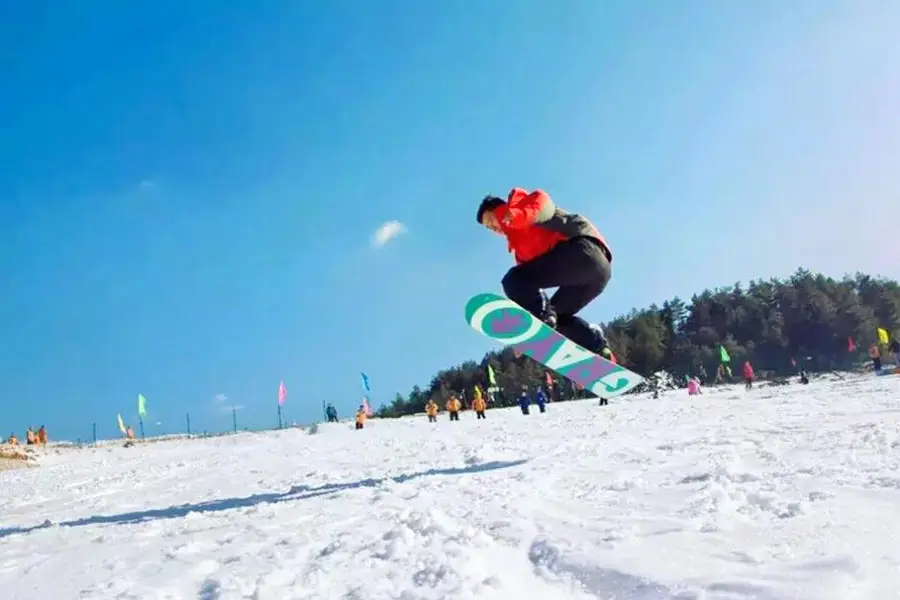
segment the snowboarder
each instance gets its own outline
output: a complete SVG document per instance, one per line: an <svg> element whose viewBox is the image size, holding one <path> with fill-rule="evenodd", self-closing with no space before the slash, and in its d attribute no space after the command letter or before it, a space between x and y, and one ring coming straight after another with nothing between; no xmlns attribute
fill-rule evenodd
<svg viewBox="0 0 900 600"><path fill-rule="evenodd" d="M506 237L509 251L513 253L516 263L501 280L506 296L579 345L606 358L612 354L601 328L586 321L576 314L603 292L611 276L612 253L604 238L589 220L582 216L569 213L557 207L547 193L541 190L529 192L521 188L513 188L506 199L489 195L483 199L477 211L477 221L492 231ZM559 287L548 301L543 289Z"/></svg>

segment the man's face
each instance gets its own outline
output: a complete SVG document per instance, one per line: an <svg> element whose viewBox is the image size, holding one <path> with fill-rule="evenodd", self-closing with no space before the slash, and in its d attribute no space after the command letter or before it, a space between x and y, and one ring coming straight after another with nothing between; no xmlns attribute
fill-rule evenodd
<svg viewBox="0 0 900 600"><path fill-rule="evenodd" d="M503 231L497 218L493 210L485 211L482 216L482 224L489 229L494 232L500 235L503 235Z"/></svg>

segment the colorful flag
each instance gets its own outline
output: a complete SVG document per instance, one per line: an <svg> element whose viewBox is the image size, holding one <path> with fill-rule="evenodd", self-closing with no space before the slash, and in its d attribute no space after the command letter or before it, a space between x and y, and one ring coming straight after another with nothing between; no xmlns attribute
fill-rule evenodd
<svg viewBox="0 0 900 600"><path fill-rule="evenodd" d="M122 435L126 435L127 431L122 417L121 414L117 414L117 420L118 428L122 434Z"/></svg>
<svg viewBox="0 0 900 600"><path fill-rule="evenodd" d="M490 363L487 366L487 374L489 385L493 387L497 385L496 379L495 378L495 374Z"/></svg>
<svg viewBox="0 0 900 600"><path fill-rule="evenodd" d="M548 389L548 391L552 391L553 387L553 381L549 371L548 370L545 374L546 382Z"/></svg>
<svg viewBox="0 0 900 600"><path fill-rule="evenodd" d="M720 357L721 363L725 364L730 363L730 357L723 345L720 345Z"/></svg>
<svg viewBox="0 0 900 600"><path fill-rule="evenodd" d="M361 371L361 379L363 387L366 392L371 392L370 383L369 384L369 379L365 373Z"/></svg>
<svg viewBox="0 0 900 600"><path fill-rule="evenodd" d="M885 329L881 328L877 328L878 342L883 345L887 345L889 342L889 338L888 333Z"/></svg>
<svg viewBox="0 0 900 600"><path fill-rule="evenodd" d="M367 397L364 396L362 399L362 403L361 404L366 416L371 417L372 415L372 411Z"/></svg>
<svg viewBox="0 0 900 600"><path fill-rule="evenodd" d="M138 405L137 410L139 417L143 419L147 415L146 404L146 399L142 394L138 394Z"/></svg>
<svg viewBox="0 0 900 600"><path fill-rule="evenodd" d="M847 341L847 348L848 352L852 353L856 350L856 346L852 336L848 336Z"/></svg>
<svg viewBox="0 0 900 600"><path fill-rule="evenodd" d="M279 406L283 405L286 400L287 396L287 390L282 380L279 384L278 391L278 402Z"/></svg>

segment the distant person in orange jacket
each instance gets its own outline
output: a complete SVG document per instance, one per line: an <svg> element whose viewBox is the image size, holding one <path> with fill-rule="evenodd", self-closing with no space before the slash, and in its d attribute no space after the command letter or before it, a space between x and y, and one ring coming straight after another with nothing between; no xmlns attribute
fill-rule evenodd
<svg viewBox="0 0 900 600"><path fill-rule="evenodd" d="M452 421L459 421L459 412L463 406L460 401L455 395L451 395L446 404L446 408L449 414L449 419Z"/></svg>
<svg viewBox="0 0 900 600"><path fill-rule="evenodd" d="M586 321L577 314L604 291L611 277L612 254L609 245L593 224L583 216L569 213L557 207L547 193L541 190L529 192L521 188L513 188L505 199L490 195L483 199L477 211L478 222L493 231L506 237L509 251L513 253L516 263L501 280L506 296L579 345L606 358L611 354L601 328ZM548 301L543 289L559 288Z"/></svg>

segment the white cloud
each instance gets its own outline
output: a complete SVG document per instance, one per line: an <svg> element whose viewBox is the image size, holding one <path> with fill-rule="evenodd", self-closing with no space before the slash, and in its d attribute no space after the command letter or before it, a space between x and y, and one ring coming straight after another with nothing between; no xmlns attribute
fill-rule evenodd
<svg viewBox="0 0 900 600"><path fill-rule="evenodd" d="M234 411L238 411L243 410L244 406L239 404L229 403L229 399L227 395L223 393L218 393L213 396L213 402L218 410L224 413L231 413Z"/></svg>
<svg viewBox="0 0 900 600"><path fill-rule="evenodd" d="M376 230L372 237L372 246L378 248L383 246L392 239L397 236L406 232L407 230L406 226L400 222L395 220L391 220L384 223Z"/></svg>
<svg viewBox="0 0 900 600"><path fill-rule="evenodd" d="M138 184L138 189L143 192L148 192L156 188L156 182L151 179L143 179Z"/></svg>

